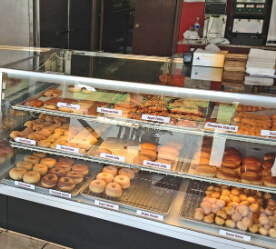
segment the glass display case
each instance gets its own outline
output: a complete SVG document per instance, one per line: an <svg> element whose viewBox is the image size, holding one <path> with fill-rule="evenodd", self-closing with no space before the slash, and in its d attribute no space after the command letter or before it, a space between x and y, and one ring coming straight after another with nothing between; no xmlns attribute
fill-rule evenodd
<svg viewBox="0 0 276 249"><path fill-rule="evenodd" d="M2 110L1 173L1 193L91 216L161 234L175 238L216 248L262 248L275 248L276 236L276 170L275 155L276 103L272 87L262 88L241 85L233 89L222 81L223 69L184 66L181 59L122 55L102 53L57 50L51 52L29 60L15 65L8 69L1 68L2 77L17 82L17 88L2 88L3 95L1 106Z"/></svg>

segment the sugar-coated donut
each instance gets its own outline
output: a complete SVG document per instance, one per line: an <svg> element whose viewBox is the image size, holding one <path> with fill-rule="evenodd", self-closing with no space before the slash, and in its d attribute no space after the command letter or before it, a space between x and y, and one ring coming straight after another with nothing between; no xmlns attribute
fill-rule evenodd
<svg viewBox="0 0 276 249"><path fill-rule="evenodd" d="M42 158L40 162L40 163L48 166L48 168L52 168L56 165L57 161L53 158Z"/></svg>
<svg viewBox="0 0 276 249"><path fill-rule="evenodd" d="M48 188L54 188L57 184L58 180L58 176L54 174L47 174L43 176L41 180L41 183L43 187Z"/></svg>
<svg viewBox="0 0 276 249"><path fill-rule="evenodd" d="M23 181L26 183L33 184L35 184L39 182L41 177L39 173L36 171L30 171L26 173L25 173L23 177Z"/></svg>
<svg viewBox="0 0 276 249"><path fill-rule="evenodd" d="M17 167L22 167L29 171L32 170L33 166L34 165L30 162L25 161L21 161L17 163L16 166Z"/></svg>
<svg viewBox="0 0 276 249"><path fill-rule="evenodd" d="M75 187L75 183L74 183L73 179L72 179L68 177L61 177L58 182L58 186L61 190L66 191L70 191Z"/></svg>
<svg viewBox="0 0 276 249"><path fill-rule="evenodd" d="M54 174L58 176L60 179L60 177L64 177L66 174L66 173L63 169L57 168L53 168L51 169L50 169L48 173L50 174Z"/></svg>
<svg viewBox="0 0 276 249"><path fill-rule="evenodd" d="M33 171L38 171L36 172L40 173L41 176L46 175L48 171L48 166L44 164L35 164L33 168Z"/></svg>
<svg viewBox="0 0 276 249"><path fill-rule="evenodd" d="M75 171L70 171L66 173L66 176L72 179L73 179L73 180L75 184L79 184L79 183L83 182L83 174L81 172Z"/></svg>
<svg viewBox="0 0 276 249"><path fill-rule="evenodd" d="M84 175L87 175L89 173L89 169L87 165L83 164L74 164L72 167L72 171L75 171L80 172Z"/></svg>
<svg viewBox="0 0 276 249"><path fill-rule="evenodd" d="M36 156L42 158L44 158L48 155L42 152L33 152L33 156Z"/></svg>
<svg viewBox="0 0 276 249"><path fill-rule="evenodd" d="M122 190L121 186L117 183L113 182L109 183L108 183L105 190L106 195L112 197L117 198L121 196L122 194Z"/></svg>
<svg viewBox="0 0 276 249"><path fill-rule="evenodd" d="M12 168L9 172L9 176L14 180L22 180L24 175L27 171L26 168L20 167L14 167L16 168Z"/></svg>
<svg viewBox="0 0 276 249"><path fill-rule="evenodd" d="M118 168L116 166L108 165L110 166L105 166L102 171L105 173L109 173L115 176L116 176L118 172Z"/></svg>
<svg viewBox="0 0 276 249"><path fill-rule="evenodd" d="M30 162L34 164L38 164L40 162L40 158L38 156L28 155L24 157L24 161L26 161Z"/></svg>
<svg viewBox="0 0 276 249"><path fill-rule="evenodd" d="M116 177L115 175L114 182L119 184L122 188L122 189L126 189L129 188L130 184L130 178L128 176L122 175L117 175Z"/></svg>
<svg viewBox="0 0 276 249"><path fill-rule="evenodd" d="M99 194L104 192L105 191L106 183L105 181L101 180L94 180L90 182L89 187L89 188L91 192Z"/></svg>
<svg viewBox="0 0 276 249"><path fill-rule="evenodd" d="M114 176L112 174L108 173L99 173L97 176L97 180L102 180L106 182L107 183L113 182L114 178Z"/></svg>
<svg viewBox="0 0 276 249"><path fill-rule="evenodd" d="M119 170L118 174L120 175L124 175L129 177L131 181L133 178L134 180L135 174L134 170L126 168L123 168Z"/></svg>
<svg viewBox="0 0 276 249"><path fill-rule="evenodd" d="M56 168L58 168L62 169L67 172L72 170L70 169L72 168L71 165L65 162L62 162L60 161L56 163Z"/></svg>

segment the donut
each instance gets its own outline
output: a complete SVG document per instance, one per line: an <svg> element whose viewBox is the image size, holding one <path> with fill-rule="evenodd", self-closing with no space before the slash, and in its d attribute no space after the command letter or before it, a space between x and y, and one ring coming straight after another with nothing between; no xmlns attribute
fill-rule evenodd
<svg viewBox="0 0 276 249"><path fill-rule="evenodd" d="M83 182L83 174L81 172L75 171L70 171L66 173L66 177L68 177L72 179L73 179L73 180L75 184L79 184L79 183Z"/></svg>
<svg viewBox="0 0 276 249"><path fill-rule="evenodd" d="M58 176L60 179L60 177L64 177L66 174L66 173L63 169L57 168L51 168L48 173L50 174L54 174Z"/></svg>
<svg viewBox="0 0 276 249"><path fill-rule="evenodd" d="M96 157L100 157L101 153L112 154L112 153L109 149L101 148L102 149L98 149L94 152L94 156Z"/></svg>
<svg viewBox="0 0 276 249"><path fill-rule="evenodd" d="M83 175L87 175L89 173L89 169L87 165L83 164L76 164L72 166L72 171L74 171L81 172Z"/></svg>
<svg viewBox="0 0 276 249"><path fill-rule="evenodd" d="M18 162L16 165L16 167L22 167L29 171L32 170L33 166L34 165L30 162L24 161L20 161L22 162Z"/></svg>
<svg viewBox="0 0 276 249"><path fill-rule="evenodd" d="M44 104L44 102L40 100L36 99L30 99L26 101L26 103L25 101L23 105L32 107L39 108L43 106Z"/></svg>
<svg viewBox="0 0 276 249"><path fill-rule="evenodd" d="M36 172L40 173L41 176L46 175L48 171L48 166L44 164L35 164L33 168L33 171L38 171Z"/></svg>
<svg viewBox="0 0 276 249"><path fill-rule="evenodd" d="M119 184L120 185L122 189L126 189L129 188L130 184L130 178L128 176L122 175L117 175L116 177L115 175L114 182Z"/></svg>
<svg viewBox="0 0 276 249"><path fill-rule="evenodd" d="M114 176L112 174L108 173L99 173L97 176L97 180L102 180L106 182L107 183L109 183L113 181L114 180Z"/></svg>
<svg viewBox="0 0 276 249"><path fill-rule="evenodd" d="M14 180L22 180L24 175L27 171L26 168L20 167L16 167L12 168L9 172L10 179L11 177Z"/></svg>
<svg viewBox="0 0 276 249"><path fill-rule="evenodd" d="M40 140L39 142L38 140L37 146L45 148L50 148L51 144L51 142L46 140Z"/></svg>
<svg viewBox="0 0 276 249"><path fill-rule="evenodd" d="M35 184L39 182L41 177L39 173L40 172L34 171L30 171L26 173L25 173L23 177L23 181L26 183L33 184Z"/></svg>
<svg viewBox="0 0 276 249"><path fill-rule="evenodd" d="M155 161L157 158L157 153L155 151L151 150L140 150L139 153L140 156L145 156L149 158L151 162L152 161Z"/></svg>
<svg viewBox="0 0 276 249"><path fill-rule="evenodd" d="M74 183L73 179L72 179L68 177L61 177L58 182L58 186L61 190L66 191L70 191L75 187L75 183Z"/></svg>
<svg viewBox="0 0 276 249"><path fill-rule="evenodd" d="M105 189L105 194L108 196L116 198L120 197L122 194L122 190L121 186L117 183L113 182L109 183L108 183Z"/></svg>
<svg viewBox="0 0 276 249"><path fill-rule="evenodd" d="M48 168L52 168L56 165L57 161L55 159L51 158L45 158L41 159L40 163L48 166Z"/></svg>
<svg viewBox="0 0 276 249"><path fill-rule="evenodd" d="M48 97L57 97L61 95L62 95L62 90L55 88L51 88L47 90L43 93L43 96Z"/></svg>
<svg viewBox="0 0 276 249"><path fill-rule="evenodd" d="M91 192L99 194L104 192L105 191L106 183L105 181L101 180L94 180L90 182L89 187L89 188Z"/></svg>
<svg viewBox="0 0 276 249"><path fill-rule="evenodd" d="M131 179L129 180L133 180L135 176L135 174L134 170L126 168L123 168L119 170L118 174L120 175L124 175L129 177Z"/></svg>
<svg viewBox="0 0 276 249"><path fill-rule="evenodd" d="M142 143L141 146L141 150L151 150L155 152L157 152L157 146L155 144L151 143Z"/></svg>
<svg viewBox="0 0 276 249"><path fill-rule="evenodd" d="M148 156L141 155L139 155L133 158L133 164L139 165L143 165L145 160L147 161L151 161L150 158L146 157Z"/></svg>
<svg viewBox="0 0 276 249"><path fill-rule="evenodd" d="M62 162L60 161L56 163L56 168L58 168L62 169L67 172L72 170L70 169L72 168L71 165L65 162Z"/></svg>
<svg viewBox="0 0 276 249"><path fill-rule="evenodd" d="M105 173L109 173L113 175L115 178L116 174L117 176L118 170L116 166L108 165L110 166L106 166L103 168L103 172Z"/></svg>
<svg viewBox="0 0 276 249"><path fill-rule="evenodd" d="M75 87L75 85L69 85L68 88L69 92L73 93L77 93L81 91L81 88L79 87Z"/></svg>
<svg viewBox="0 0 276 249"><path fill-rule="evenodd" d="M42 152L35 152L34 151L33 156L36 156L40 158L44 158L48 155Z"/></svg>
<svg viewBox="0 0 276 249"><path fill-rule="evenodd" d="M73 165L75 161L75 160L71 158L61 157L59 159L60 162L65 162L71 165Z"/></svg>
<svg viewBox="0 0 276 249"><path fill-rule="evenodd" d="M48 188L54 188L57 184L58 180L58 176L54 174L47 174L43 176L41 180L41 183L43 187Z"/></svg>
<svg viewBox="0 0 276 249"><path fill-rule="evenodd" d="M27 161L32 163L33 164L38 164L40 162L40 158L38 156L28 155L24 157L24 161Z"/></svg>

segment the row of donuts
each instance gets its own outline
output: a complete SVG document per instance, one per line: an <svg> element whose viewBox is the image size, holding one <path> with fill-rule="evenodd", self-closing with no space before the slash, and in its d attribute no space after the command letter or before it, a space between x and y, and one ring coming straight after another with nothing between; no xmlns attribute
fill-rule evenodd
<svg viewBox="0 0 276 249"><path fill-rule="evenodd" d="M24 161L17 162L16 167L12 168L9 172L10 178L14 180L19 181L23 180L23 182L31 184L36 184L40 182L43 187L48 188L54 188L58 186L61 190L66 191L71 191L75 186L83 181L84 176L89 173L89 169L87 165L83 164L75 163L74 159L59 157L58 161L54 158L48 157L45 153L35 152L34 151L33 155L28 155L24 157Z"/></svg>
<svg viewBox="0 0 276 249"><path fill-rule="evenodd" d="M131 182L135 177L135 172L133 169L123 168L118 167L111 165L107 166L105 166L102 171L102 172L97 175L96 180L91 181L89 185L89 187L90 191L96 194L100 194L104 193L108 196L110 197L117 198L121 197L123 190L124 190L130 187Z"/></svg>

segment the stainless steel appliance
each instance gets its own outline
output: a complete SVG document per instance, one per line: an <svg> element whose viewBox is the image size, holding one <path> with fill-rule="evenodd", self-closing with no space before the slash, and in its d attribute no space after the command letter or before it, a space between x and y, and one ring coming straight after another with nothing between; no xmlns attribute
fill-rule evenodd
<svg viewBox="0 0 276 249"><path fill-rule="evenodd" d="M206 0L205 7L205 19L204 24L203 37L207 39L217 38L221 38L224 37L227 18L227 13L226 15L227 7L227 0Z"/></svg>
<svg viewBox="0 0 276 249"><path fill-rule="evenodd" d="M276 46L276 1L273 1L273 3L271 13L269 31L268 30L267 45L270 46Z"/></svg>

